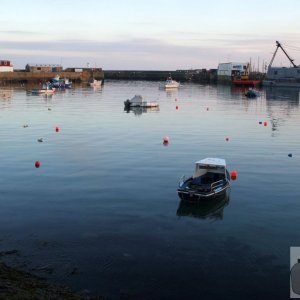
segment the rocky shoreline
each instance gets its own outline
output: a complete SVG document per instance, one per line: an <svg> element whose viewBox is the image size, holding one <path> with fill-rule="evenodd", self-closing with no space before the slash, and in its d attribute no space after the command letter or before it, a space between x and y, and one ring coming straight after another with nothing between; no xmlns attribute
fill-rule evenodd
<svg viewBox="0 0 300 300"><path fill-rule="evenodd" d="M52 300L61 300L65 299L84 300L104 300L104 298L97 296L83 295L73 292L70 288L63 286L48 283L47 281L43 279L26 272L20 271L8 266L0 261L0 299L11 300L45 300L43 299Z"/></svg>

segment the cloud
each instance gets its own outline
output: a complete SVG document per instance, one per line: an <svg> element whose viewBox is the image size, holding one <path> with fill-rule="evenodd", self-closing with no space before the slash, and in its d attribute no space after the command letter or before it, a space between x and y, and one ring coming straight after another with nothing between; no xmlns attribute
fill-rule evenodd
<svg viewBox="0 0 300 300"><path fill-rule="evenodd" d="M37 35L42 33L36 32L27 31L13 30L5 30L7 31L2 30L2 32L0 29L0 34L16 35Z"/></svg>
<svg viewBox="0 0 300 300"><path fill-rule="evenodd" d="M56 63L59 61L63 61L64 66L85 66L87 61L107 69L169 69L210 68L217 68L219 62L238 61L247 62L252 56L252 61L257 61L259 56L261 61L266 61L271 59L271 51L275 49L275 42L266 37L261 37L249 39L242 38L232 35L232 37L217 38L215 37L198 39L194 43L185 41L180 43L175 41L171 42L167 42L157 39L123 39L112 41L66 40L40 41L2 41L1 46L1 53L9 57L18 68L23 68L28 62L45 63ZM297 62L299 59L294 56Z"/></svg>

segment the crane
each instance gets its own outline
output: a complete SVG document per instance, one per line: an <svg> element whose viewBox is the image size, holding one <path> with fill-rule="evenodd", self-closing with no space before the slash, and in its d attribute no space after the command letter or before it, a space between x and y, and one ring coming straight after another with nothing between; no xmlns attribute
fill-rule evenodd
<svg viewBox="0 0 300 300"><path fill-rule="evenodd" d="M276 45L277 47L270 62L269 67L271 67L277 52L280 47L281 49L287 57L293 66L295 68L299 66L295 65L294 61L295 60L290 58L290 57L279 42L277 41L276 40Z"/></svg>

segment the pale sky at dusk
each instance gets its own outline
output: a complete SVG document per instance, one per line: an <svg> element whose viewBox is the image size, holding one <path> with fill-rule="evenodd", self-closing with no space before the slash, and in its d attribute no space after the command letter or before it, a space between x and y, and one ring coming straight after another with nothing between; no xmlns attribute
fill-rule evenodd
<svg viewBox="0 0 300 300"><path fill-rule="evenodd" d="M276 46L274 41L279 40L298 66L300 64L300 0L266 0L262 1L254 0L250 2L234 0L220 1L184 0L161 0L143 1L129 0L125 1L117 0L102 1L98 0L81 1L57 0L48 1L28 0L24 1L10 0L2 1L0 13L0 59L12 60L15 68L24 68L27 63L61 64L65 67L85 67L89 61L91 67L100 67L104 69L166 70L206 68L217 68L219 62L246 62L251 58L252 64L262 66L263 62L269 63ZM288 61L279 50L274 65L290 66Z"/></svg>

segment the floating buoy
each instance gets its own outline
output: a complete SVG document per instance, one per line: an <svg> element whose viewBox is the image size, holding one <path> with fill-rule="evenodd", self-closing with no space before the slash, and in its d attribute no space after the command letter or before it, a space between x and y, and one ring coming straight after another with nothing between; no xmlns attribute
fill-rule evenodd
<svg viewBox="0 0 300 300"><path fill-rule="evenodd" d="M262 124L262 121L259 121L259 124Z"/></svg>
<svg viewBox="0 0 300 300"><path fill-rule="evenodd" d="M56 127L55 130L57 132L61 131L60 130L59 127Z"/></svg>
<svg viewBox="0 0 300 300"><path fill-rule="evenodd" d="M179 106L176 106L176 110L180 109L179 108Z"/></svg>
<svg viewBox="0 0 300 300"><path fill-rule="evenodd" d="M169 143L169 137L168 136L164 136L163 139L163 144L166 145Z"/></svg>
<svg viewBox="0 0 300 300"><path fill-rule="evenodd" d="M292 153L290 153L289 152L288 157L292 157Z"/></svg>
<svg viewBox="0 0 300 300"><path fill-rule="evenodd" d="M209 111L209 110L208 106L206 110Z"/></svg>
<svg viewBox="0 0 300 300"><path fill-rule="evenodd" d="M229 141L229 137L226 137L225 140L228 141Z"/></svg>
<svg viewBox="0 0 300 300"><path fill-rule="evenodd" d="M231 178L232 180L236 180L237 178L237 171L235 170L234 169L231 173Z"/></svg>
<svg viewBox="0 0 300 300"><path fill-rule="evenodd" d="M36 161L35 163L35 167L38 168L39 168L41 164L40 165L40 161Z"/></svg>
<svg viewBox="0 0 300 300"><path fill-rule="evenodd" d="M48 108L49 112L51 109L52 108Z"/></svg>
<svg viewBox="0 0 300 300"><path fill-rule="evenodd" d="M266 125L268 124L266 120L264 123L264 126L268 126Z"/></svg>

